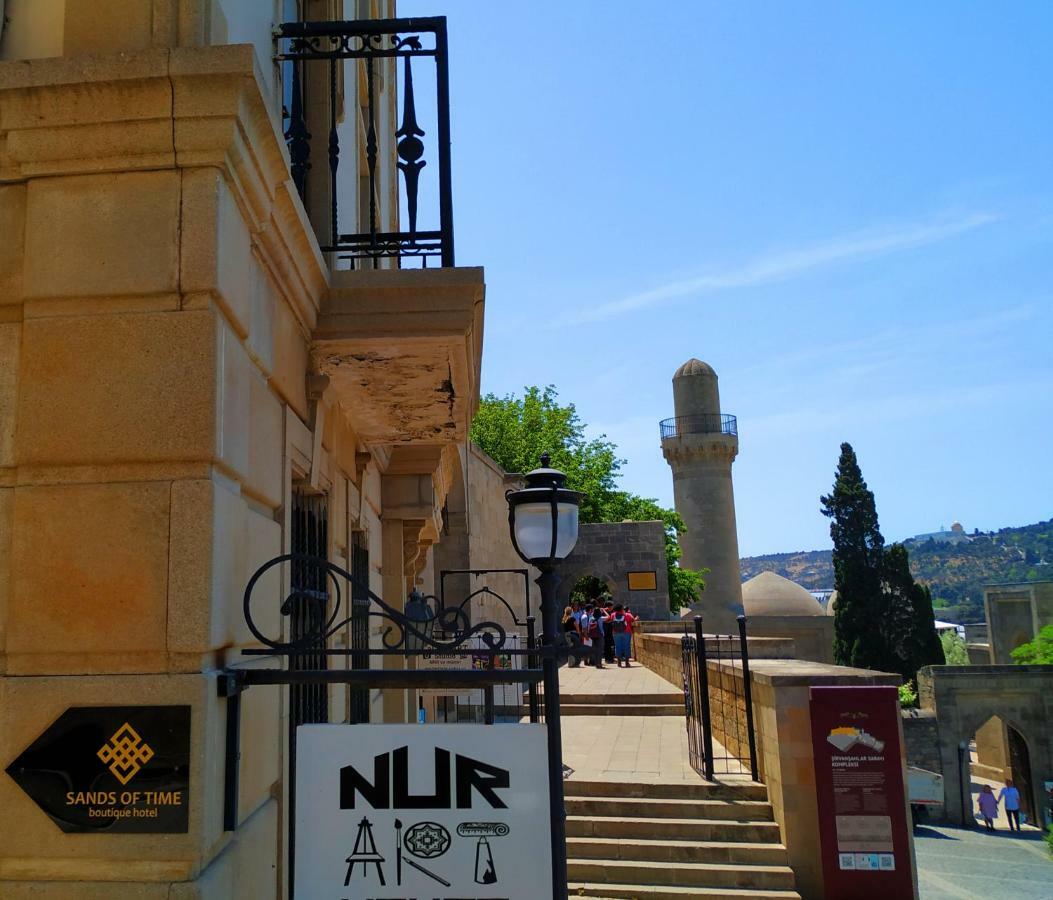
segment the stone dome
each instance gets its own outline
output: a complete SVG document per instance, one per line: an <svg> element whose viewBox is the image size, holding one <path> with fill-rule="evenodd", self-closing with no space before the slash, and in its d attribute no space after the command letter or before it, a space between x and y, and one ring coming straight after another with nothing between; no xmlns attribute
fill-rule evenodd
<svg viewBox="0 0 1053 900"><path fill-rule="evenodd" d="M823 616L823 609L815 598L803 587L773 572L763 572L741 585L744 610L747 617L756 616Z"/></svg>
<svg viewBox="0 0 1053 900"><path fill-rule="evenodd" d="M674 375L674 379L690 376L703 375L713 377L717 377L715 371L706 363L701 361L696 358L692 358L686 362L678 369Z"/></svg>
<svg viewBox="0 0 1053 900"><path fill-rule="evenodd" d="M826 615L833 616L835 612L835 609L838 598L838 591L833 591L828 599L825 611Z"/></svg>

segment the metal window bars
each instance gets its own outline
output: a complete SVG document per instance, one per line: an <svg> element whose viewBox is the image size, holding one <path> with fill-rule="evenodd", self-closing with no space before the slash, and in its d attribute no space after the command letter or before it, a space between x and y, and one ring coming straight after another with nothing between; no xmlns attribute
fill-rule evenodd
<svg viewBox="0 0 1053 900"><path fill-rule="evenodd" d="M682 639L682 669L689 755L691 767L710 782L716 775L747 774L755 781L759 780L749 667L749 657L745 615L737 617L739 635L703 635L701 616L695 616L693 635L686 631Z"/></svg>
<svg viewBox="0 0 1053 900"><path fill-rule="evenodd" d="M298 652L290 657L290 670L315 670L327 668L326 637L320 633L328 612L329 597L324 573L304 561L309 557L328 559L328 515L326 495L307 493L296 487L292 493L291 530L291 550L300 557L290 566L289 621L290 640L300 645ZM290 693L291 728L303 724L327 723L329 718L329 692L326 684L301 684L292 686Z"/></svg>
<svg viewBox="0 0 1053 900"><path fill-rule="evenodd" d="M445 16L418 18L286 23L275 28L276 58L285 74L283 123L289 151L292 178L306 205L308 192L325 187L329 202L328 242L320 249L333 253L352 267L378 267L382 259L393 259L399 267L416 258L424 268L434 259L443 267L454 266L450 146L448 50ZM349 232L342 231L338 175L342 156L352 159L353 179L358 179L360 160L366 165L360 188L368 195L353 218L364 220ZM357 146L349 153L340 143L352 130L340 127L345 105L339 98L345 60L356 60L363 125L354 128ZM317 183L308 174L315 169L311 157L313 142L309 125L323 120L327 119L328 186ZM430 58L435 64L435 94L423 97L414 88L414 64ZM399 188L386 177L390 160L401 174L402 199L395 223L385 213L383 199ZM398 89L397 115L391 116L382 96L384 91ZM422 180L429 145L436 161L435 178ZM328 93L326 111L313 106L320 88ZM422 127L423 111L430 111L434 99L434 126ZM382 61L393 59L402 72L389 74ZM433 201L437 209L426 215L420 200ZM403 213L406 227L398 227ZM397 84L387 84L393 74Z"/></svg>

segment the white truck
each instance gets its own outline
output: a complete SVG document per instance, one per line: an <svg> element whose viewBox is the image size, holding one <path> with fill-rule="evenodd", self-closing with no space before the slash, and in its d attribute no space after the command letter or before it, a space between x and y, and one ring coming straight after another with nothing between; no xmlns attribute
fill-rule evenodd
<svg viewBox="0 0 1053 900"><path fill-rule="evenodd" d="M913 824L916 826L920 820L926 819L930 812L935 813L944 806L943 775L916 767L908 766L907 774L908 780L908 798L911 808Z"/></svg>

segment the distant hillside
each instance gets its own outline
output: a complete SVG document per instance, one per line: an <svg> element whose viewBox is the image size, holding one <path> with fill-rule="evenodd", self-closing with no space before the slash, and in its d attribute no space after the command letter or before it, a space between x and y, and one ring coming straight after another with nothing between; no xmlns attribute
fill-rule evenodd
<svg viewBox="0 0 1053 900"><path fill-rule="evenodd" d="M974 622L983 621L982 588L986 584L1053 579L1053 519L1031 525L986 533L974 532L967 541L954 544L937 542L931 539L921 542L910 540L904 542L910 553L911 569L917 579L931 587L938 618L949 621ZM745 558L740 561L743 581L764 571L773 571L798 583L810 590L830 589L834 582L830 549L774 554Z"/></svg>

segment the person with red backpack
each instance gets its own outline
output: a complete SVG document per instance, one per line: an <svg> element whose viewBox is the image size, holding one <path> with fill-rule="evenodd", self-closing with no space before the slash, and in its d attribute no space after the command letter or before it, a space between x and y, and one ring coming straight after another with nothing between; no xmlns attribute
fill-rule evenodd
<svg viewBox="0 0 1053 900"><path fill-rule="evenodd" d="M582 622L584 632L591 644L592 652L592 664L598 669L604 668L603 662L604 650L604 634L607 617L599 605L586 607L586 615Z"/></svg>
<svg viewBox="0 0 1053 900"><path fill-rule="evenodd" d="M631 651L632 637L632 625L633 617L620 605L615 605L607 626L613 634L617 663L619 667L630 667L629 659Z"/></svg>

